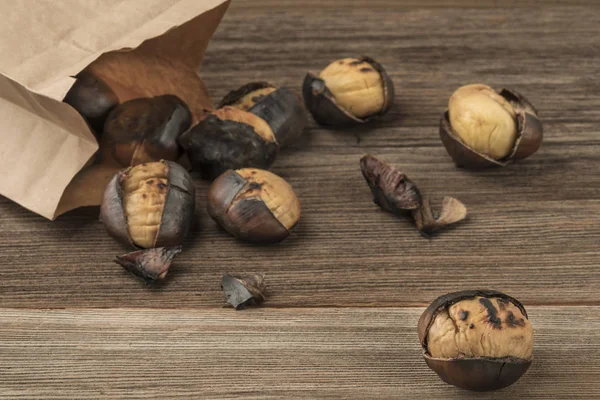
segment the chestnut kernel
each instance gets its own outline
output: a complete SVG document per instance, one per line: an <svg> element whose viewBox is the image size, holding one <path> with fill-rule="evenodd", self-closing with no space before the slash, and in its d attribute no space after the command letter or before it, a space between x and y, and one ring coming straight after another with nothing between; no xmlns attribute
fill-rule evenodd
<svg viewBox="0 0 600 400"><path fill-rule="evenodd" d="M365 155L360 161L362 173L370 188L373 196L373 201L384 210L400 216L410 214L413 218L418 229L423 236L427 236L444 227L463 220L467 214L467 210L463 203L453 197L444 197L441 211L438 216L432 211L429 197L423 197L417 186L402 172L370 155Z"/></svg>
<svg viewBox="0 0 600 400"><path fill-rule="evenodd" d="M237 310L241 310L246 306L262 304L265 300L265 292L266 286L264 280L264 276L261 274L256 274L238 275L224 274L221 286L225 296L226 301Z"/></svg>
<svg viewBox="0 0 600 400"><path fill-rule="evenodd" d="M219 108L230 106L255 114L267 122L271 128L280 147L282 147L299 139L304 131L307 121L306 110L299 96L288 88L277 88L266 82L252 82L227 94L220 103Z"/></svg>
<svg viewBox="0 0 600 400"><path fill-rule="evenodd" d="M117 96L107 84L88 71L82 71L76 77L76 81L66 95L63 101L77 110L86 120L97 136L101 135L105 121L110 111L119 104L119 100Z"/></svg>
<svg viewBox="0 0 600 400"><path fill-rule="evenodd" d="M190 159L193 169L199 172L204 179L214 179L229 169L252 167L268 169L274 161L279 149L278 144L271 128L263 119L253 114L231 106L226 106L213 112L198 124L180 137L179 142L186 151Z"/></svg>
<svg viewBox="0 0 600 400"><path fill-rule="evenodd" d="M468 290L448 294L439 297L430 304L420 317L418 324L418 331L424 358L428 366L437 373L444 382L465 389L475 391L486 391L499 389L513 384L527 371L532 361L533 339L533 329L523 305L517 300L501 292L490 290Z"/></svg>
<svg viewBox="0 0 600 400"><path fill-rule="evenodd" d="M393 83L381 64L368 57L348 58L335 61L328 66L317 76L311 73L306 75L303 85L303 95L306 106L313 116L316 122L322 125L336 127L347 127L368 122L387 113L393 104L394 96L394 88Z"/></svg>
<svg viewBox="0 0 600 400"><path fill-rule="evenodd" d="M285 180L270 172L252 168L246 168L234 171L230 170L224 173L212 183L208 193L208 211L210 215L219 225L236 238L249 242L265 244L280 242L289 236L291 230L297 223L300 217L300 204L292 188Z"/></svg>
<svg viewBox="0 0 600 400"><path fill-rule="evenodd" d="M100 217L110 235L123 244L139 249L165 248L151 252L145 251L137 251L117 258L117 263L147 280L160 279L165 276L172 258L179 252L176 248L180 246L191 228L195 205L195 189L191 178L187 171L177 163L161 160L162 161L142 164L122 170L113 177L106 188L100 212Z"/></svg>
<svg viewBox="0 0 600 400"><path fill-rule="evenodd" d="M448 152L458 166L477 168L492 166L505 166L509 161L526 158L537 151L543 139L543 128L536 110L530 102L517 92L507 89L496 90L484 84L470 84L457 89L450 98L448 110L443 114L440 123L440 134L442 141Z"/></svg>
<svg viewBox="0 0 600 400"><path fill-rule="evenodd" d="M192 116L186 104L175 95L164 95L159 97L134 99L123 103L111 111L106 121L101 146L110 150L114 158L124 167L162 160L176 161L183 154L177 140L191 126Z"/></svg>

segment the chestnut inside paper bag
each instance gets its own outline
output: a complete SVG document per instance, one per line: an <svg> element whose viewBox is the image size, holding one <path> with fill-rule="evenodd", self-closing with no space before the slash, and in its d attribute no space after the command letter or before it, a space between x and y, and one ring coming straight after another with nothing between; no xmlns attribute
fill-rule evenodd
<svg viewBox="0 0 600 400"><path fill-rule="evenodd" d="M209 41L228 7L229 0L105 0L100 3L81 0L54 2L8 2L0 5L0 157L0 194L34 212L52 220L70 210L85 206L100 205L105 185L120 167L114 160L101 154L92 160L98 149L98 143L82 117L70 106L61 101L74 82L74 76L85 69L107 83L122 102L135 98L174 94L188 104L196 123L212 105L199 75L199 67Z"/></svg>

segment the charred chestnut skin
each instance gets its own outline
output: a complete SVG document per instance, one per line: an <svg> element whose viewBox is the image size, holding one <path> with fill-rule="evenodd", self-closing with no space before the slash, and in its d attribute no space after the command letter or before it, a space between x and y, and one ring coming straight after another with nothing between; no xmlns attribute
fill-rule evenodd
<svg viewBox="0 0 600 400"><path fill-rule="evenodd" d="M304 80L302 90L303 97L306 107L312 115L315 121L321 125L336 128L346 128L367 123L379 118L387 113L391 108L393 104L395 95L393 82L381 64L369 57L363 56L358 58L358 61L370 64L380 75L383 83L384 99L384 104L382 109L377 113L364 118L359 118L338 105L333 94L327 87L324 80L312 73L307 73Z"/></svg>
<svg viewBox="0 0 600 400"><path fill-rule="evenodd" d="M525 97L515 90L503 88L496 92L509 102L514 109L517 117L517 137L511 153L506 157L498 160L476 151L461 141L451 126L448 109L443 113L440 121L439 134L445 148L457 166L473 169L504 166L510 162L527 158L538 150L543 140L543 126L536 109Z"/></svg>
<svg viewBox="0 0 600 400"><path fill-rule="evenodd" d="M153 247L164 247L177 246L181 244L191 228L195 207L195 189L191 177L183 167L175 162L160 160L168 166L168 181L166 198L162 215L160 228ZM127 177L131 167L118 172L111 180L105 191L100 211L100 218L104 224L108 233L120 243L140 249L132 241L129 234L127 219L123 203L124 194L121 184Z"/></svg>
<svg viewBox="0 0 600 400"><path fill-rule="evenodd" d="M105 121L110 111L119 104L119 100L117 96L107 84L88 71L82 71L76 77L76 81L66 95L63 101L73 107L83 116L94 131L98 136L102 133Z"/></svg>
<svg viewBox="0 0 600 400"><path fill-rule="evenodd" d="M190 127L192 120L191 112L185 103L175 95L164 95L151 98L138 98L123 103L111 111L105 123L101 146L109 150L118 163L124 167L132 166L153 161L166 160L175 161L183 154L177 140Z"/></svg>
<svg viewBox="0 0 600 400"><path fill-rule="evenodd" d="M213 180L229 169L236 169L250 167L268 169L275 160L279 150L279 146L273 135L272 140L267 140L259 134L253 125L235 120L222 119L214 113L209 115L197 125L180 137L179 142L188 155L194 170L199 172L203 179ZM226 113L247 113L244 111L225 107L221 109ZM259 118L252 113L252 118Z"/></svg>
<svg viewBox="0 0 600 400"><path fill-rule="evenodd" d="M283 241L290 235L290 231L297 222L299 217L299 204L290 186L288 193L282 193L283 196L293 196L292 207L297 207L295 220L286 227L271 211L262 199L258 196L247 197L237 201L238 196L253 190L262 191L261 185L250 181L242 175L251 168L235 171L229 170L214 181L209 189L208 196L208 211L210 216L224 229L233 236L244 241L257 244L270 244ZM267 171L255 170L260 173L268 176L273 175Z"/></svg>
<svg viewBox="0 0 600 400"><path fill-rule="evenodd" d="M248 112L253 113L267 122L271 128L281 148L296 141L301 137L307 122L307 114L306 109L299 96L288 88L282 87L267 95L260 96L253 99L254 105L249 108ZM266 82L251 82L227 94L220 103L219 108L226 106L232 105L244 96L261 89L270 88L274 88L274 86Z"/></svg>
<svg viewBox="0 0 600 400"><path fill-rule="evenodd" d="M441 359L432 357L428 354L427 345L427 338L430 328L438 313L463 300L479 297L504 299L518 307L524 316L528 318L525 308L518 300L501 292L493 290L465 290L444 295L439 297L428 306L421 316L418 322L418 331L419 339L423 349L423 354L426 364L445 382L460 388L473 391L490 391L500 389L512 385L527 371L531 364L531 360L513 357L495 358L487 357L469 358Z"/></svg>

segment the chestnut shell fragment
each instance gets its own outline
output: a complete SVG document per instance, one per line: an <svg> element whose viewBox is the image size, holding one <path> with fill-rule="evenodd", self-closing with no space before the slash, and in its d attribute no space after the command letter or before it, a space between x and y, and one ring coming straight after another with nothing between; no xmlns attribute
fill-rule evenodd
<svg viewBox="0 0 600 400"><path fill-rule="evenodd" d="M175 246L173 247L164 247L141 250L126 254L122 256L117 256L115 262L120 265L133 274L143 279L147 284L164 278L167 274L172 261L182 250L182 246Z"/></svg>
<svg viewBox="0 0 600 400"><path fill-rule="evenodd" d="M496 91L497 93L508 101L513 107L517 116L517 127L518 135L511 153L505 158L498 160L476 151L461 141L453 130L449 120L448 109L443 113L440 122L439 134L444 145L447 151L457 166L476 169L497 166L505 166L512 160L517 160L527 158L536 152L539 148L543 140L543 127L537 111L533 105L521 94L513 90L504 88Z"/></svg>
<svg viewBox="0 0 600 400"><path fill-rule="evenodd" d="M175 161L181 156L182 152L177 140L190 127L192 120L191 112L185 103L176 96L172 95L164 95L151 98L138 98L123 103L111 111L105 123L103 136L102 147L110 150L114 158L124 167L131 166L163 159Z"/></svg>
<svg viewBox="0 0 600 400"><path fill-rule="evenodd" d="M239 275L224 274L222 280L221 286L224 292L226 300L229 304L233 306L236 310L240 310L249 305L258 305L265 301L265 290L266 286L264 280L264 276L259 274Z"/></svg>
<svg viewBox="0 0 600 400"><path fill-rule="evenodd" d="M387 113L393 104L395 94L393 82L381 64L369 57L363 56L357 60L367 62L379 73L382 79L385 100L382 110L378 113L365 118L358 118L348 111L338 105L333 94L327 87L324 80L312 73L307 73L303 83L302 91L303 97L306 107L311 113L316 122L321 125L340 128L344 128L366 123L376 119Z"/></svg>
<svg viewBox="0 0 600 400"><path fill-rule="evenodd" d="M486 357L445 359L433 358L428 354L427 341L429 330L438 313L446 309L452 305L463 300L477 297L492 298L501 298L516 305L527 319L527 314L523 305L516 299L499 291L489 290L465 290L444 295L439 297L428 306L421 316L418 322L418 331L419 339L423 349L423 355L426 363L445 382L463 389L474 391L489 391L503 388L513 384L527 371L531 364L531 360L512 357L496 358Z"/></svg>

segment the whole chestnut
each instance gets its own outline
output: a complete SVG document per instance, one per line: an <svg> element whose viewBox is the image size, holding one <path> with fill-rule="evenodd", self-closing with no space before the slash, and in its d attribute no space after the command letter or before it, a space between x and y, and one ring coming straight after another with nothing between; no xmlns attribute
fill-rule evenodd
<svg viewBox="0 0 600 400"><path fill-rule="evenodd" d="M299 96L288 88L277 88L266 82L251 82L227 94L220 103L219 108L230 106L255 114L267 122L271 128L280 147L284 146L299 139L304 131L307 121L306 110Z"/></svg>
<svg viewBox="0 0 600 400"><path fill-rule="evenodd" d="M448 294L439 297L430 304L420 317L418 324L418 331L425 361L429 367L437 373L444 382L465 389L475 391L486 391L499 389L513 384L527 371L532 361L533 339L533 329L523 305L517 300L501 292L490 290L468 290Z"/></svg>
<svg viewBox="0 0 600 400"><path fill-rule="evenodd" d="M507 89L496 90L484 84L470 84L457 89L450 98L448 110L442 115L440 126L440 136L446 149L457 165L472 168L506 165L509 161L526 158L536 152L540 146L543 138L543 128L537 112L531 103L517 92Z"/></svg>
<svg viewBox="0 0 600 400"><path fill-rule="evenodd" d="M132 246L137 249L152 249L153 251L138 251L117 258L117 262L148 281L164 278L168 270L171 260L180 250L180 246L188 233L192 223L195 206L195 189L191 178L187 171L177 163L161 160L162 161L142 164L122 170L113 177L106 188L100 212L100 217L110 235L123 244Z"/></svg>
<svg viewBox="0 0 600 400"><path fill-rule="evenodd" d="M177 140L190 127L192 120L192 115L186 104L175 95L163 95L151 98L140 98L127 101L118 106L111 111L105 123L101 146L109 150L114 158L124 167L162 160L176 161L181 156L182 152Z"/></svg>
<svg viewBox="0 0 600 400"><path fill-rule="evenodd" d="M316 122L322 125L336 127L346 127L368 122L387 113L393 104L394 96L394 88L393 83L381 64L368 57L348 58L335 61L320 72L319 77L309 72L306 76L303 85L303 95L306 106L313 116Z"/></svg>
<svg viewBox="0 0 600 400"><path fill-rule="evenodd" d="M267 169L274 161L279 149L277 141L269 125L261 118L253 114L231 106L226 106L213 112L198 124L180 137L179 142L189 156L193 169L199 172L204 179L214 179L229 169L235 169L247 167L253 167Z"/></svg>
<svg viewBox="0 0 600 400"><path fill-rule="evenodd" d="M110 111L119 104L119 100L117 96L107 84L88 71L82 71L76 77L76 81L63 99L64 102L70 105L78 111L86 120L97 136L101 135L105 121Z"/></svg>
<svg viewBox="0 0 600 400"><path fill-rule="evenodd" d="M249 242L265 244L279 242L288 237L292 228L296 225L300 217L300 204L291 186L279 176L267 171L251 168L235 170L229 170L216 179L209 188L208 197L208 211L210 215L219 225L236 238Z"/></svg>

